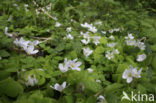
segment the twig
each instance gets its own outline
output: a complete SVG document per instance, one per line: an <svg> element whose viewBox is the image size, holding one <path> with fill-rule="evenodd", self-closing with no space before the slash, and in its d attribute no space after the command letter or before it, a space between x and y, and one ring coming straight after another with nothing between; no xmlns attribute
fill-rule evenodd
<svg viewBox="0 0 156 103"><path fill-rule="evenodd" d="M145 42L146 41L146 37L141 38L139 41L141 41Z"/></svg>
<svg viewBox="0 0 156 103"><path fill-rule="evenodd" d="M46 11L45 10L44 8L41 8L41 11L45 14L52 19L56 21L56 18L52 16ZM35 4L38 8L40 6L33 0L34 6Z"/></svg>
<svg viewBox="0 0 156 103"><path fill-rule="evenodd" d="M103 89L99 91L99 92L94 95L94 97L96 97L101 94L104 90L104 87Z"/></svg>

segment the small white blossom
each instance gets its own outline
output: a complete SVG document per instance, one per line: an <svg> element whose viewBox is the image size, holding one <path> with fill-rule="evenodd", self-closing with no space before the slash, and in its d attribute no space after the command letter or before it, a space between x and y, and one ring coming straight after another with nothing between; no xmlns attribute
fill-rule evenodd
<svg viewBox="0 0 156 103"><path fill-rule="evenodd" d="M14 41L14 44L17 46L19 46L23 48L25 50L30 42L31 41L27 41L22 38L24 37L19 38L21 39L17 39L17 37Z"/></svg>
<svg viewBox="0 0 156 103"><path fill-rule="evenodd" d="M97 79L96 81L97 83L101 83L101 80Z"/></svg>
<svg viewBox="0 0 156 103"><path fill-rule="evenodd" d="M107 43L107 46L111 48L114 48L116 45L116 43Z"/></svg>
<svg viewBox="0 0 156 103"><path fill-rule="evenodd" d="M34 45L32 45L28 46L25 50L28 54L35 54L39 52L38 50L34 50Z"/></svg>
<svg viewBox="0 0 156 103"><path fill-rule="evenodd" d="M28 78L27 82L25 84L28 86L33 86L37 84L38 82L38 81L35 75L29 75Z"/></svg>
<svg viewBox="0 0 156 103"><path fill-rule="evenodd" d="M7 21L11 21L12 19L12 15L10 15Z"/></svg>
<svg viewBox="0 0 156 103"><path fill-rule="evenodd" d="M129 35L125 37L126 41L126 44L130 46L137 46L137 44L136 40L135 40L133 35L131 34L127 34Z"/></svg>
<svg viewBox="0 0 156 103"><path fill-rule="evenodd" d="M88 28L88 30L94 33L98 32L97 31L96 27L95 27L91 24L85 23L80 25L83 26L81 27Z"/></svg>
<svg viewBox="0 0 156 103"><path fill-rule="evenodd" d="M85 28L90 28L91 24L85 23L80 25Z"/></svg>
<svg viewBox="0 0 156 103"><path fill-rule="evenodd" d="M107 59L108 57L109 60L114 58L114 53L109 51L107 51L105 55Z"/></svg>
<svg viewBox="0 0 156 103"><path fill-rule="evenodd" d="M13 6L17 8L19 11L20 9L20 8L18 4L14 3Z"/></svg>
<svg viewBox="0 0 156 103"><path fill-rule="evenodd" d="M69 67L69 61L68 63L67 58L65 58L64 62L64 66L61 62L59 65L59 68L61 72L67 72Z"/></svg>
<svg viewBox="0 0 156 103"><path fill-rule="evenodd" d="M141 50L145 50L146 47L144 43L139 41L138 40L137 45Z"/></svg>
<svg viewBox="0 0 156 103"><path fill-rule="evenodd" d="M127 80L127 84L128 83L132 82L133 78L133 73L131 67L128 71L128 69L125 70L122 76L122 78Z"/></svg>
<svg viewBox="0 0 156 103"><path fill-rule="evenodd" d="M53 18L55 21L58 20L57 17L53 17Z"/></svg>
<svg viewBox="0 0 156 103"><path fill-rule="evenodd" d="M137 78L141 78L142 67L140 70L137 70L137 68L135 68L131 71L133 71L133 77Z"/></svg>
<svg viewBox="0 0 156 103"><path fill-rule="evenodd" d="M60 27L62 25L58 22L56 22L55 27Z"/></svg>
<svg viewBox="0 0 156 103"><path fill-rule="evenodd" d="M71 60L67 60L65 57L64 66L61 62L59 65L59 70L60 68L61 72L66 72L70 69L74 70L81 71L81 68L79 67L82 63L81 62L77 62L77 59Z"/></svg>
<svg viewBox="0 0 156 103"><path fill-rule="evenodd" d="M25 10L27 13L29 11L28 7L29 5L28 4L24 4Z"/></svg>
<svg viewBox="0 0 156 103"><path fill-rule="evenodd" d="M70 27L66 28L66 30L67 32L71 32L73 30L71 29L73 28Z"/></svg>
<svg viewBox="0 0 156 103"><path fill-rule="evenodd" d="M130 69L125 69L125 71L123 73L122 78L127 80L127 84L128 83L132 82L133 78L141 78L141 74L142 68L138 71L136 67L135 69L134 67L130 65L129 68Z"/></svg>
<svg viewBox="0 0 156 103"><path fill-rule="evenodd" d="M10 33L8 33L8 27L5 27L5 31L4 31L7 36L11 37L14 36Z"/></svg>
<svg viewBox="0 0 156 103"><path fill-rule="evenodd" d="M79 67L82 63L81 62L77 62L77 59L73 59L75 60L69 60L69 67L73 70L81 71L81 68Z"/></svg>
<svg viewBox="0 0 156 103"><path fill-rule="evenodd" d="M112 34L109 38L112 40L115 40L114 36Z"/></svg>
<svg viewBox="0 0 156 103"><path fill-rule="evenodd" d="M99 102L96 103L103 103L104 99L105 100L104 96L100 95L97 97L97 98Z"/></svg>
<svg viewBox="0 0 156 103"><path fill-rule="evenodd" d="M89 68L87 69L89 73L92 73L93 71L93 69L91 68Z"/></svg>
<svg viewBox="0 0 156 103"><path fill-rule="evenodd" d="M99 36L95 36L91 37L93 38L93 43L96 45L100 43L100 41L101 37Z"/></svg>
<svg viewBox="0 0 156 103"><path fill-rule="evenodd" d="M61 85L57 83L53 86L55 87L51 86L50 87L60 92L62 92L66 87L66 82L63 82Z"/></svg>
<svg viewBox="0 0 156 103"><path fill-rule="evenodd" d="M66 38L69 39L73 40L75 38L70 34L68 34Z"/></svg>
<svg viewBox="0 0 156 103"><path fill-rule="evenodd" d="M37 9L35 10L36 12L37 17L40 13L41 12Z"/></svg>
<svg viewBox="0 0 156 103"><path fill-rule="evenodd" d="M89 32L84 33L82 32L79 33L84 37L82 38L90 38Z"/></svg>
<svg viewBox="0 0 156 103"><path fill-rule="evenodd" d="M130 40L134 39L134 36L132 34L128 33L128 36L125 37L126 40Z"/></svg>
<svg viewBox="0 0 156 103"><path fill-rule="evenodd" d="M94 51L89 48L83 48L83 53L86 57L90 56L93 52Z"/></svg>
<svg viewBox="0 0 156 103"><path fill-rule="evenodd" d="M89 32L84 33L82 32L79 33L83 36L84 39L81 40L82 43L86 45L87 44L91 41L90 40Z"/></svg>
<svg viewBox="0 0 156 103"><path fill-rule="evenodd" d="M81 42L86 45L87 44L91 41L90 40L89 38L85 39L82 39Z"/></svg>
<svg viewBox="0 0 156 103"><path fill-rule="evenodd" d="M2 60L2 57L0 55L0 60Z"/></svg>
<svg viewBox="0 0 156 103"><path fill-rule="evenodd" d="M121 53L117 50L119 49L116 49L112 52L114 52L114 54L118 54Z"/></svg>
<svg viewBox="0 0 156 103"><path fill-rule="evenodd" d="M90 31L94 33L98 32L97 31L96 27L91 26L89 29L89 31Z"/></svg>
<svg viewBox="0 0 156 103"><path fill-rule="evenodd" d="M140 54L142 55L138 55L137 60L139 62L141 62L145 60L147 56L145 55L147 54Z"/></svg>
<svg viewBox="0 0 156 103"><path fill-rule="evenodd" d="M113 33L115 31L112 29L108 31L110 32L108 33Z"/></svg>
<svg viewBox="0 0 156 103"><path fill-rule="evenodd" d="M34 54L38 53L38 50L34 50L34 46L39 44L40 42L37 40L36 40L32 42L28 40L28 41L25 40L21 37L18 41L17 37L14 42L14 44L15 44L20 47L21 47L29 54Z"/></svg>
<svg viewBox="0 0 156 103"><path fill-rule="evenodd" d="M101 33L106 34L106 31L101 31Z"/></svg>

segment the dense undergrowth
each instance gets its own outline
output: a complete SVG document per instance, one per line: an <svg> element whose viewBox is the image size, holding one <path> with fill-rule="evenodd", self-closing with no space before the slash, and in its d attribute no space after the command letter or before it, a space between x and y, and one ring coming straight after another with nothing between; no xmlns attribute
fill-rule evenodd
<svg viewBox="0 0 156 103"><path fill-rule="evenodd" d="M134 103L126 99L122 100L124 90L130 97L131 91L142 94L156 94L156 17L155 0L126 0L128 1L120 0L0 0L0 70L0 103ZM145 103L152 102L148 101L141 101L138 103Z"/></svg>

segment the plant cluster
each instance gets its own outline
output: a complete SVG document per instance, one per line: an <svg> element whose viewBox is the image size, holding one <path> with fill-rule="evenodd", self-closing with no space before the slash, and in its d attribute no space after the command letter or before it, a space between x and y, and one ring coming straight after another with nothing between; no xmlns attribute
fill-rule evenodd
<svg viewBox="0 0 156 103"><path fill-rule="evenodd" d="M127 93L135 92L156 94L156 43L155 39L156 39L155 9L153 5L154 1L149 2L144 0L142 1L137 0L130 3L130 1L123 2L123 0L42 0L1 0L0 7L0 22L1 20L0 33L0 103L122 103L127 103L131 101L125 100L121 101L123 91Z"/></svg>

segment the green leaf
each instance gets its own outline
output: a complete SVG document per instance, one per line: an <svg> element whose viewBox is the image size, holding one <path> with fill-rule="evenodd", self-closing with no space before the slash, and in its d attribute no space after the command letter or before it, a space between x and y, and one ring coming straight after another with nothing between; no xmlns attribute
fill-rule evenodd
<svg viewBox="0 0 156 103"><path fill-rule="evenodd" d="M23 93L23 88L19 83L15 81L11 78L10 78L0 81L0 94L4 94L10 97L14 97L18 96L18 95Z"/></svg>
<svg viewBox="0 0 156 103"><path fill-rule="evenodd" d="M5 50L0 50L0 56L3 57L7 57L11 55Z"/></svg>
<svg viewBox="0 0 156 103"><path fill-rule="evenodd" d="M8 77L9 75L10 77L10 72L4 71L0 71L0 80L2 80Z"/></svg>
<svg viewBox="0 0 156 103"><path fill-rule="evenodd" d="M123 87L123 84L115 83L114 84L108 85L105 89L105 93L108 94L112 92L118 91L119 89Z"/></svg>

